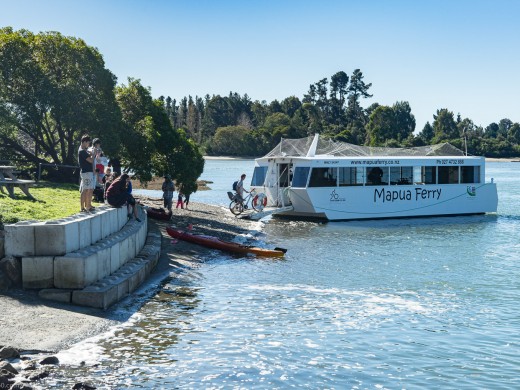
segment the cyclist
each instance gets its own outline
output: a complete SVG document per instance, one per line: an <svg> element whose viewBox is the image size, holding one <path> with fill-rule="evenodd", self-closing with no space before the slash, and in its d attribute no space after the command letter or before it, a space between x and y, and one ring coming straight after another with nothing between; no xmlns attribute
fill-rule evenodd
<svg viewBox="0 0 520 390"><path fill-rule="evenodd" d="M244 192L249 193L249 191L245 190L244 185L244 179L246 178L246 174L242 174L239 181L237 183L236 188L236 192L238 196L238 199L241 204L243 204L244 198Z"/></svg>

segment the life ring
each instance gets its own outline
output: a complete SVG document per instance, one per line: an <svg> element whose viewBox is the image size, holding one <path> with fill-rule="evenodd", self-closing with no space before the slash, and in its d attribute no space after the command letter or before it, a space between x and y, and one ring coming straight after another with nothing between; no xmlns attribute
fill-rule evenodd
<svg viewBox="0 0 520 390"><path fill-rule="evenodd" d="M261 194L258 194L253 198L252 205L255 210L259 211L263 210L264 206L265 208L267 204L267 196L263 193L259 193Z"/></svg>

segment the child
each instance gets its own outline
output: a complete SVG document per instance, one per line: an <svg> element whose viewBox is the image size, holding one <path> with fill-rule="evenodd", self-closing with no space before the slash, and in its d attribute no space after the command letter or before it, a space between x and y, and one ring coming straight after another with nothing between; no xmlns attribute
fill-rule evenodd
<svg viewBox="0 0 520 390"><path fill-rule="evenodd" d="M176 206L176 210L179 206L179 204L182 210L184 208L183 203L183 195L180 189L179 188L178 197L177 203Z"/></svg>

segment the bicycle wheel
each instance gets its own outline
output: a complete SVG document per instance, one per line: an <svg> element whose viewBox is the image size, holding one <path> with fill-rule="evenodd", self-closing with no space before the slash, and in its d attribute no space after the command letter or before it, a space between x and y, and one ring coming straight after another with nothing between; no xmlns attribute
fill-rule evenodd
<svg viewBox="0 0 520 390"><path fill-rule="evenodd" d="M235 215L238 215L242 213L243 211L243 206L242 204L238 202L232 201L230 204L229 208L231 212Z"/></svg>

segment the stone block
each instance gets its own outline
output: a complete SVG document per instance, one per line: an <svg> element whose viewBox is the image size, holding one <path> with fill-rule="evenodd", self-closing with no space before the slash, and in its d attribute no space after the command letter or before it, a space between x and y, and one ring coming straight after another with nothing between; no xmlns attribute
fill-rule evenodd
<svg viewBox="0 0 520 390"><path fill-rule="evenodd" d="M71 303L72 294L72 290L60 289L41 289L38 294L41 298L58 302L69 303Z"/></svg>
<svg viewBox="0 0 520 390"><path fill-rule="evenodd" d="M146 277L145 266L144 268L144 263L135 263L135 266L131 268L133 268L131 276L128 278L129 286L129 292L132 292L136 290L144 281Z"/></svg>
<svg viewBox="0 0 520 390"><path fill-rule="evenodd" d="M101 221L101 237L102 239L110 235L111 234L110 227L110 221L109 214L107 210L97 210L95 214L95 218L99 218Z"/></svg>
<svg viewBox="0 0 520 390"><path fill-rule="evenodd" d="M104 240L99 244L92 248L97 254L97 259L98 265L97 267L98 271L97 276L97 280L103 279L105 277L111 274L111 262L110 255L111 253L110 248L107 242Z"/></svg>
<svg viewBox="0 0 520 390"><path fill-rule="evenodd" d="M45 289L54 287L54 256L34 256L32 257L22 257L22 279L23 287L27 289Z"/></svg>
<svg viewBox="0 0 520 390"><path fill-rule="evenodd" d="M35 256L56 255L64 255L79 249L79 233L77 221L73 218L66 218L57 220L49 221L44 223L35 225L34 229L35 241Z"/></svg>
<svg viewBox="0 0 520 390"><path fill-rule="evenodd" d="M110 268L111 274L115 272L119 269L121 265L120 252L120 242L115 239L114 239L111 246L110 247Z"/></svg>
<svg viewBox="0 0 520 390"><path fill-rule="evenodd" d="M110 233L108 234L113 234L119 230L118 218L117 209L111 208L110 208L105 211L108 213L109 219L110 229Z"/></svg>
<svg viewBox="0 0 520 390"><path fill-rule="evenodd" d="M25 221L14 224L4 225L5 237L4 247L6 256L15 256L19 257L35 255L35 238L34 231L36 224L42 224L35 221Z"/></svg>
<svg viewBox="0 0 520 390"><path fill-rule="evenodd" d="M126 205L125 207L124 205L123 207L117 208L118 222L118 230L122 229L125 225L127 222L127 214L128 214Z"/></svg>
<svg viewBox="0 0 520 390"><path fill-rule="evenodd" d="M92 240L92 225L91 223L93 218L84 214L78 214L75 216L78 224L79 244L79 249L85 248L89 246L93 243Z"/></svg>
<svg viewBox="0 0 520 390"><path fill-rule="evenodd" d="M72 293L72 303L79 305L104 309L106 309L114 303L117 302L118 296L118 286L116 285L103 283L90 286L81 290L77 290Z"/></svg>
<svg viewBox="0 0 520 390"><path fill-rule="evenodd" d="M99 218L97 214L92 214L88 217L90 218L91 230L91 243L93 244L97 242L102 238L101 225L101 218Z"/></svg>
<svg viewBox="0 0 520 390"><path fill-rule="evenodd" d="M97 281L98 279L98 268L97 253L86 250L82 250L77 252L71 253L64 256L55 257L54 262L54 284L56 288L77 289L81 289Z"/></svg>

